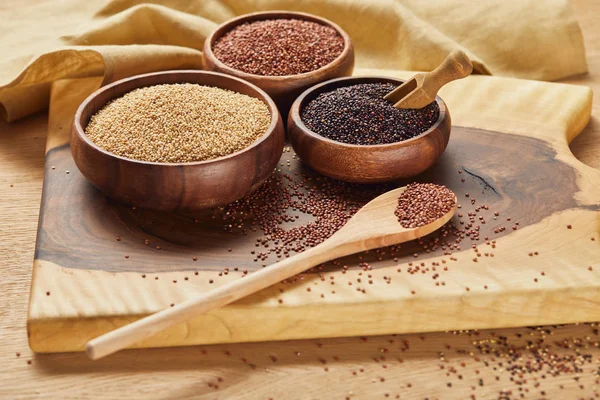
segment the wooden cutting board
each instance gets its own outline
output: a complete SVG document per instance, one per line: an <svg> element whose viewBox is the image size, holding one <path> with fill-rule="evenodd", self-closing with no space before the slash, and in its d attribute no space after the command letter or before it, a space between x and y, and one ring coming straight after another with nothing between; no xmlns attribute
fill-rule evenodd
<svg viewBox="0 0 600 400"><path fill-rule="evenodd" d="M516 113L509 113L503 123L506 131L454 126L447 151L433 168L415 179L445 184L457 193L461 208L453 223L463 231L473 213L473 226L465 230L479 229L479 234L447 238L434 235L417 242L346 258L287 283L279 284L226 307L198 317L139 344L144 347L343 336L504 327L600 320L600 172L578 162L568 150L569 128L546 129L537 123L539 115L522 116L522 129L513 129ZM176 215L126 207L109 200L86 182L73 163L66 137L69 127L62 121L50 123L44 185L35 256L28 322L29 345L37 352L81 351L86 340L242 276L263 267L251 252L266 249L254 246L261 230L229 229L223 211L210 211L192 216ZM284 153L276 175L286 174L309 189L320 190L325 181L303 167L290 150ZM73 110L60 104L73 87L70 81L54 87L51 106L65 116ZM349 201L374 195L382 188L353 186L347 195ZM312 217L288 209L290 215L300 215L295 224L306 223ZM435 244L460 239L460 250ZM465 121L466 109L457 105L458 123ZM452 114L455 92L444 93ZM76 82L78 89L88 84L91 91L98 81ZM272 254L266 264L278 259ZM484 114L473 115L472 121Z"/></svg>

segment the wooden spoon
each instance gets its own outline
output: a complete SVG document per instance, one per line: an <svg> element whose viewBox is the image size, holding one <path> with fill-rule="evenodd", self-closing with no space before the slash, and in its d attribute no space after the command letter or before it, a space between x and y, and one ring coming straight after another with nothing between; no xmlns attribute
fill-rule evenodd
<svg viewBox="0 0 600 400"><path fill-rule="evenodd" d="M394 103L394 108L413 109L419 109L424 107L434 101L440 88L451 81L463 78L471 74L473 67L471 61L463 51L457 50L451 52L443 62L434 70L430 72L417 74L389 93L384 98L389 101Z"/></svg>
<svg viewBox="0 0 600 400"><path fill-rule="evenodd" d="M316 246L247 276L224 285L214 290L141 319L91 340L87 343L86 350L88 357L94 360L105 356L150 337L174 325L182 323L198 315L223 306L284 280L324 262L366 250L387 246L413 240L431 233L444 225L455 214L456 206L442 217L426 225L415 228L403 228L394 214L398 204L398 197L405 190L405 186L385 193L372 200L363 207L338 231L328 239Z"/></svg>

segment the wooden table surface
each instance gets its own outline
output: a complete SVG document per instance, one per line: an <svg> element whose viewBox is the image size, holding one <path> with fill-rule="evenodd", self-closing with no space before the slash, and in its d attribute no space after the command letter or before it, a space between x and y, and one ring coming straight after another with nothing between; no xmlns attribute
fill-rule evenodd
<svg viewBox="0 0 600 400"><path fill-rule="evenodd" d="M407 399L524 398L534 399L545 398L579 399L600 398L600 357L598 325L588 324L475 332L443 333L226 345L127 351L97 362L91 362L82 354L35 355L29 350L25 326L34 246L42 184L47 115L38 115L11 125L0 121L0 294L2 306L0 314L0 398L167 398L346 399ZM590 73L564 82L588 85L600 93L600 26L594 17L600 14L600 3L596 0L572 0L572 5L579 18L585 38ZM591 123L571 145L572 152L584 163L600 169L600 100L596 95Z"/></svg>

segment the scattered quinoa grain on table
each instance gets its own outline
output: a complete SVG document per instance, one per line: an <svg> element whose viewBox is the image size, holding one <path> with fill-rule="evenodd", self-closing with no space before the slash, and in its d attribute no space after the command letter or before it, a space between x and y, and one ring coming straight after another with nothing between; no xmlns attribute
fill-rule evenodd
<svg viewBox="0 0 600 400"><path fill-rule="evenodd" d="M92 116L85 130L87 137L97 145L107 151L126 158L150 162L180 163L210 160L237 152L251 145L267 131L271 121L269 108L261 100L246 95L223 89L187 83L182 84L164 84L137 89L111 101Z"/></svg>
<svg viewBox="0 0 600 400"><path fill-rule="evenodd" d="M398 142L413 138L426 131L437 122L440 110L436 101L421 109L395 109L392 103L384 99L385 95L397 87L391 83L362 83L337 88L331 91L322 93L307 104L301 112L301 119L310 130L324 137L343 143L361 145L378 145Z"/></svg>
<svg viewBox="0 0 600 400"><path fill-rule="evenodd" d="M271 19L241 24L225 34L215 42L212 49L217 59L235 69L252 74L266 76L281 76L301 74L316 70L334 61L342 52L344 48L344 40L334 28L315 22L297 19Z"/></svg>

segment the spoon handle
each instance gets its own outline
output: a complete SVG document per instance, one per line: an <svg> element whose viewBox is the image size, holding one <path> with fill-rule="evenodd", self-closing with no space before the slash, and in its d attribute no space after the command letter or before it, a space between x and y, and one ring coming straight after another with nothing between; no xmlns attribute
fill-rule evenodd
<svg viewBox="0 0 600 400"><path fill-rule="evenodd" d="M455 80L464 78L471 74L473 67L469 58L462 50L453 50L439 66L432 71L426 74L426 76L424 84L425 88L432 98L436 96L438 91L446 84Z"/></svg>
<svg viewBox="0 0 600 400"><path fill-rule="evenodd" d="M103 357L148 338L168 328L188 320L200 314L219 308L295 275L317 265L329 260L345 255L344 246L338 246L336 241L330 239L320 244L279 262L273 265L250 274L242 279L238 279L222 286L172 307L168 308L107 333L89 341L86 346L86 354L93 360Z"/></svg>

